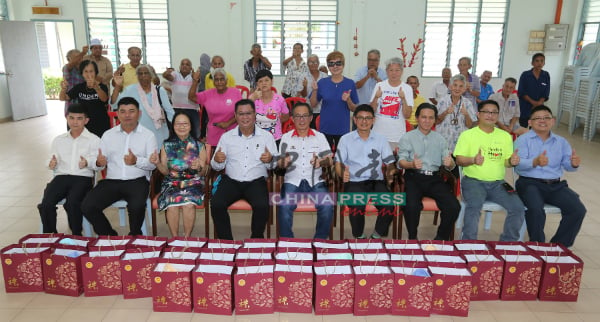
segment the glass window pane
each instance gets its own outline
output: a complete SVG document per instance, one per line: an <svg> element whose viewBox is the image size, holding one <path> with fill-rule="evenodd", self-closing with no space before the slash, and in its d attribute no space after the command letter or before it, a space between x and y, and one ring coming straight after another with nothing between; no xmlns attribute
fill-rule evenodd
<svg viewBox="0 0 600 322"><path fill-rule="evenodd" d="M111 61L114 69L118 64L118 62L115 47L115 40L112 19L88 19L91 40L95 38L100 39L100 40L104 47L103 51L103 55L107 57Z"/></svg>
<svg viewBox="0 0 600 322"><path fill-rule="evenodd" d="M161 73L171 66L171 61L169 40L168 27L168 21L146 21L145 25L146 37L146 53L147 63L151 65L155 68L157 73ZM193 56L188 58L193 59Z"/></svg>
<svg viewBox="0 0 600 322"><path fill-rule="evenodd" d="M119 60L120 64L124 64L129 62L128 53L128 48L134 46L142 48L141 23L139 20L117 20L116 24L119 44Z"/></svg>
<svg viewBox="0 0 600 322"><path fill-rule="evenodd" d="M502 51L502 44L504 25L500 24L491 24L483 25L483 23L480 27L478 48L477 55L476 69L473 72L479 75L484 71L487 70L491 71L493 77L498 77L499 71L500 59Z"/></svg>
<svg viewBox="0 0 600 322"><path fill-rule="evenodd" d="M454 24L451 37L452 41L452 46L450 54L450 65L454 71L458 71L456 65L461 57L469 57L473 58L474 48L475 44L475 40L476 24Z"/></svg>
<svg viewBox="0 0 600 322"><path fill-rule="evenodd" d="M449 24L431 24L427 23L425 30L425 43L423 55L423 76L437 76L441 75L441 71L446 65L446 60L448 49L448 44ZM405 50L410 50L405 43Z"/></svg>

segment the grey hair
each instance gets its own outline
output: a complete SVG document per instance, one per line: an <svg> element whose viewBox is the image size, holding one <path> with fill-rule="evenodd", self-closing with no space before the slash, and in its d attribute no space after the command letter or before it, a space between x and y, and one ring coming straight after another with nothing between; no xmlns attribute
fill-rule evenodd
<svg viewBox="0 0 600 322"><path fill-rule="evenodd" d="M136 70L136 77L139 73L139 70L143 68L146 68L149 72L152 80L153 79L156 77L156 76L154 68L151 65L147 64L141 64L137 66L135 70Z"/></svg>
<svg viewBox="0 0 600 322"><path fill-rule="evenodd" d="M404 62L402 58L398 57L393 57L385 61L385 68L387 69L390 65L394 64L398 64L401 69L403 70L404 68Z"/></svg>
<svg viewBox="0 0 600 322"><path fill-rule="evenodd" d="M216 68L211 71L211 78L214 80L216 74L219 73L223 74L226 82L227 80L227 73L224 68Z"/></svg>
<svg viewBox="0 0 600 322"><path fill-rule="evenodd" d="M459 60L459 62L462 60L466 60L469 65L473 64L472 63L472 61L470 57L464 56L465 57L461 57Z"/></svg>
<svg viewBox="0 0 600 322"><path fill-rule="evenodd" d="M467 82L465 76L461 74L456 74L450 79L450 83L452 83L457 80L460 81L462 81L465 85Z"/></svg>
<svg viewBox="0 0 600 322"><path fill-rule="evenodd" d="M316 58L317 62L317 63L321 64L320 63L318 55L314 54L312 54L308 56L307 60L308 62L308 59L315 58Z"/></svg>
<svg viewBox="0 0 600 322"><path fill-rule="evenodd" d="M81 51L77 49L72 49L68 51L66 55L67 60L70 61L70 57L74 54L78 54L82 52Z"/></svg>
<svg viewBox="0 0 600 322"><path fill-rule="evenodd" d="M261 49L261 45L257 43L253 43L255 44L252 44L251 49L256 48L257 48Z"/></svg>
<svg viewBox="0 0 600 322"><path fill-rule="evenodd" d="M368 55L371 54L375 54L379 56L380 58L381 56L380 51L376 49L372 49L368 51Z"/></svg>

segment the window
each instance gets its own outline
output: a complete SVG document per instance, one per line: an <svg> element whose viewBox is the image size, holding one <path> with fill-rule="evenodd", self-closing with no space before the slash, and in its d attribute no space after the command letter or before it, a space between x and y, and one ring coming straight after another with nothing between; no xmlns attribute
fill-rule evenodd
<svg viewBox="0 0 600 322"><path fill-rule="evenodd" d="M304 47L304 57L313 54L317 55L323 64L327 55L336 48L337 30L337 0L256 0L255 14L256 20L256 43L261 45L264 56L268 58L273 65L271 70L274 75L281 75L285 72L282 68L282 61L292 55L292 48L295 43L301 43Z"/></svg>
<svg viewBox="0 0 600 322"><path fill-rule="evenodd" d="M422 76L430 76L439 77L443 68L449 66L455 71L459 58L464 56L472 58L472 72L478 74L486 70L490 70L494 76L500 76L504 37L509 5L509 0L427 0L427 6L424 49L423 57Z"/></svg>
<svg viewBox="0 0 600 322"><path fill-rule="evenodd" d="M586 0L584 3L582 13L580 33L580 41L579 46L583 47L588 44L600 41L600 0Z"/></svg>
<svg viewBox="0 0 600 322"><path fill-rule="evenodd" d="M0 0L0 20L8 20L8 12L7 7L6 0Z"/></svg>
<svg viewBox="0 0 600 322"><path fill-rule="evenodd" d="M120 65L129 62L127 55L127 48L134 46L142 48L143 55L142 62L146 62L155 68L158 74L171 65L168 23L168 11L167 0L85 0L85 6L88 23L88 32L90 39L99 38L106 50L105 56L110 59L115 68Z"/></svg>

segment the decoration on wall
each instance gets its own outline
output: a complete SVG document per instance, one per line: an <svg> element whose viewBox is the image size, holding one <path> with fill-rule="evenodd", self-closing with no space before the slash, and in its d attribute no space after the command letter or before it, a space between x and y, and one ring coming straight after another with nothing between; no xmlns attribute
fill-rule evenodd
<svg viewBox="0 0 600 322"><path fill-rule="evenodd" d="M229 5L230 7L230 9L231 11L236 4L237 6L237 2L230 2Z"/></svg>
<svg viewBox="0 0 600 322"><path fill-rule="evenodd" d="M417 42L412 45L412 50L411 54L410 61L407 60L408 54L405 49L404 42L406 41L406 37L398 39L400 40L400 46L401 47L397 48L401 53L402 57L404 61L404 67L412 67L412 66L417 58L417 53L421 50L421 46L424 42L423 38L419 38Z"/></svg>
<svg viewBox="0 0 600 322"><path fill-rule="evenodd" d="M357 48L358 50L358 28L356 28L355 31L355 35L353 36L354 44L354 50L355 48L354 56L358 56L359 54Z"/></svg>

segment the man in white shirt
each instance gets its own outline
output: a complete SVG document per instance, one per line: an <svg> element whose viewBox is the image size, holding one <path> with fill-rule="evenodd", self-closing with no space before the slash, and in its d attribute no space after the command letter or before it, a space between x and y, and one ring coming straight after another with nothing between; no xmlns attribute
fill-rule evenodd
<svg viewBox="0 0 600 322"><path fill-rule="evenodd" d="M254 102L247 99L242 99L235 104L235 116L238 126L224 134L220 139L211 162L212 168L217 171L226 170L215 181L213 185L213 194L211 198L211 215L216 228L217 238L233 240L230 218L227 208L235 202L244 198L252 207L251 232L251 238L264 238L264 232L268 219L269 210L268 193L266 178L268 174L267 170L272 168L273 154L277 155L277 148L272 134L255 125L256 115Z"/></svg>
<svg viewBox="0 0 600 322"><path fill-rule="evenodd" d="M291 115L296 129L284 134L281 140L278 167L286 170L281 197L282 203L279 207L278 218L280 237L295 237L292 230L293 218L293 213L298 204L285 200L295 200L291 198L286 199L286 195L297 193L319 193L323 194L328 192L328 187L321 177L322 173L322 167L332 166L332 152L324 135L317 131L310 128L313 115L310 106L306 103L298 103L292 108ZM327 239L333 218L333 204L314 204L317 211L317 218L316 229L314 239ZM314 198L318 200L326 200L326 198Z"/></svg>
<svg viewBox="0 0 600 322"><path fill-rule="evenodd" d="M437 82L433 85L429 99L434 105L437 105L439 101L450 93L449 87L450 85L450 78L452 77L451 68L445 67L442 71L442 80Z"/></svg>
<svg viewBox="0 0 600 322"><path fill-rule="evenodd" d="M100 139L85 128L89 120L86 109L78 103L73 103L68 108L67 120L70 130L56 137L52 142L51 149L52 154L48 167L54 171L54 178L47 184L42 201L38 206L43 227L43 233L57 233L56 223L57 219L56 204L66 198L64 208L67 214L69 226L73 235L82 235L82 215L81 204L87 192L92 190L94 175L93 163L96 159Z"/></svg>
<svg viewBox="0 0 600 322"><path fill-rule="evenodd" d="M146 201L149 191L149 182L151 171L155 169L155 165L149 159L157 157L157 144L153 132L139 124L141 113L138 101L131 97L125 97L119 100L117 113L121 124L105 132L101 140L95 165L98 170L107 167L106 179L102 180L91 190L83 201L82 208L84 215L93 226L95 231L99 235L118 235L102 211L115 202L121 200L126 200L129 215L130 235L142 235L141 228L144 220Z"/></svg>

